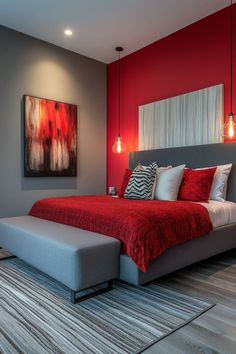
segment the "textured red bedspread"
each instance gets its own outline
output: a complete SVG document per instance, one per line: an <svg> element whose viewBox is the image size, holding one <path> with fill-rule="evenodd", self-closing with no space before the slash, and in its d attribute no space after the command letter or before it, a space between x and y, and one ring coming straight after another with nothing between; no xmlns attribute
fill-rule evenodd
<svg viewBox="0 0 236 354"><path fill-rule="evenodd" d="M172 246L202 235L206 234L212 230L212 224L209 217L207 209L198 204L184 201L130 200L122 198L116 198L108 196L76 196L72 197L64 197L43 199L35 203L29 213L29 215L57 222L114 237L121 241L123 248L123 252L128 254L142 271L146 271L150 261Z"/></svg>

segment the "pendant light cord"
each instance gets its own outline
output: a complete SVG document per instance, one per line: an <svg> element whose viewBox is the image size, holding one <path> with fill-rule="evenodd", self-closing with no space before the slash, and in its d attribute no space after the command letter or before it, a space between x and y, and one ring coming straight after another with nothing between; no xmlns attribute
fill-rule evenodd
<svg viewBox="0 0 236 354"><path fill-rule="evenodd" d="M118 77L119 75L118 80L118 134L120 137L120 52L119 50L119 55L118 70Z"/></svg>
<svg viewBox="0 0 236 354"><path fill-rule="evenodd" d="M230 113L232 113L232 99L233 85L232 80L233 82L233 7L232 0L231 0L230 15Z"/></svg>

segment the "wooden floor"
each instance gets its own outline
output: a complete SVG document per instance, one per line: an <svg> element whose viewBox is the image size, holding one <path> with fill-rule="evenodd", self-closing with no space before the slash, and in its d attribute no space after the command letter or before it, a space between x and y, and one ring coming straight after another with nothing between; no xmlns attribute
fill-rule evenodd
<svg viewBox="0 0 236 354"><path fill-rule="evenodd" d="M154 345L145 351L146 354L180 354L205 353L209 354L218 353L236 354L236 250L224 254L202 262L162 278L160 282L177 289L184 293L214 302L217 305L190 323Z"/></svg>

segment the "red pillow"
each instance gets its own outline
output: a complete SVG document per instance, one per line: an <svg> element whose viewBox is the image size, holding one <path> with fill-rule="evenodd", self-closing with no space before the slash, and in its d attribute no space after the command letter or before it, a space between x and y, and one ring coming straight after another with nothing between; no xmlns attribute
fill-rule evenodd
<svg viewBox="0 0 236 354"><path fill-rule="evenodd" d="M127 187L128 183L133 171L129 169L126 169L123 178L119 191L118 196L122 198L124 198L124 194Z"/></svg>
<svg viewBox="0 0 236 354"><path fill-rule="evenodd" d="M217 167L213 168L205 169L203 170L185 169L181 184L179 190L178 199L199 202L207 202L209 198L214 176Z"/></svg>

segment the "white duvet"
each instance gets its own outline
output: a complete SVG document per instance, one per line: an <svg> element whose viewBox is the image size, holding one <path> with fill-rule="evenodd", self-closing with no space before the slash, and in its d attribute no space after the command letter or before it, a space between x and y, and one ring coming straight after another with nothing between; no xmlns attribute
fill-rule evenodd
<svg viewBox="0 0 236 354"><path fill-rule="evenodd" d="M208 212L209 212L209 216L213 225L213 228L216 228L225 225L229 224L236 223L236 203L227 201L223 202L216 201L210 200L209 203L198 203L200 204L207 208Z"/></svg>

